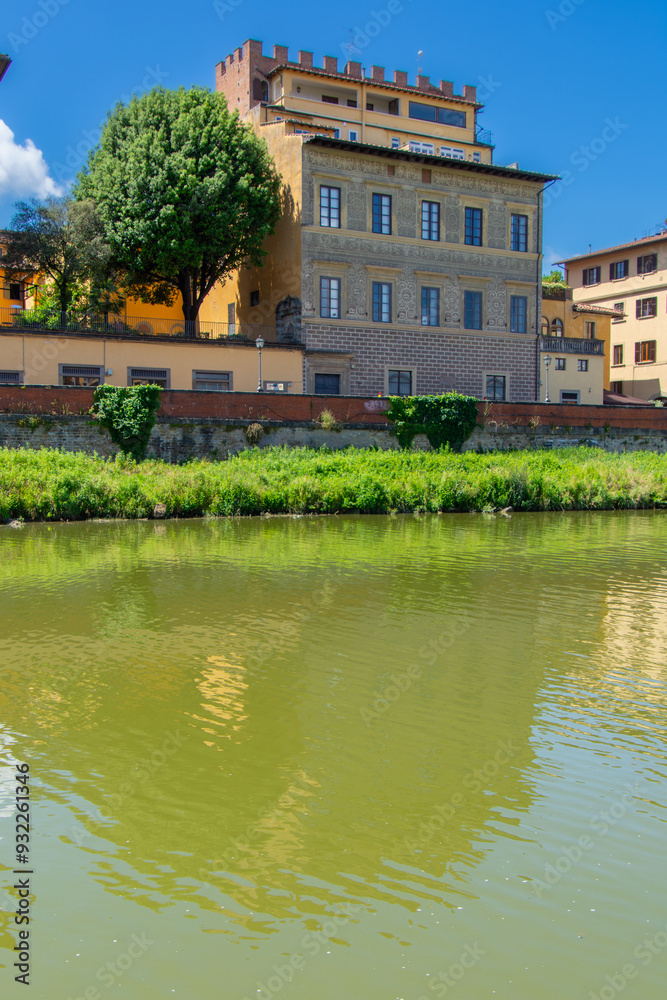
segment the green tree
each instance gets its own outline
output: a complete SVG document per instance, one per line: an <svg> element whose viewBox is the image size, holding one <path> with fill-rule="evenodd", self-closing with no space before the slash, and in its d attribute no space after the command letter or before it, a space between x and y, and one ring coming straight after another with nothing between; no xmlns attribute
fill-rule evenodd
<svg viewBox="0 0 667 1000"><path fill-rule="evenodd" d="M557 269L552 269L549 274L543 275L542 280L544 284L553 284L565 286L565 279L563 273Z"/></svg>
<svg viewBox="0 0 667 1000"><path fill-rule="evenodd" d="M102 219L114 266L124 273L125 288L147 302L171 304L180 293L185 321L196 320L203 300L215 285L246 264L261 265L264 239L273 231L280 214L280 181L263 141L239 120L237 112L229 113L224 97L201 88L173 91L157 88L125 105L119 104L108 119L99 144L79 178L77 196L93 198Z"/></svg>
<svg viewBox="0 0 667 1000"><path fill-rule="evenodd" d="M94 204L86 200L76 202L70 197L52 198L41 203L35 199L28 202L18 202L11 226L6 235L3 265L9 277L18 280L31 280L38 276L46 277L56 307L64 314L76 303L82 292L82 283L94 275L101 282L108 273L110 254Z"/></svg>

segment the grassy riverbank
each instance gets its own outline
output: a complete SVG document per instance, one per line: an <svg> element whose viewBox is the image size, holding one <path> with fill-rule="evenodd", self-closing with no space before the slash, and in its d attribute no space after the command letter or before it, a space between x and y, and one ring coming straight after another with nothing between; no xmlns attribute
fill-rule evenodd
<svg viewBox="0 0 667 1000"><path fill-rule="evenodd" d="M484 455L340 450L250 449L225 462L196 461L180 467L152 460L139 465L44 449L40 451L0 449L0 520L79 520L89 518L151 518L156 505L164 504L167 516L250 515L265 513L377 513L427 511L479 511L507 507L527 511L598 510L667 507L667 457L649 453L614 455L587 448Z"/></svg>

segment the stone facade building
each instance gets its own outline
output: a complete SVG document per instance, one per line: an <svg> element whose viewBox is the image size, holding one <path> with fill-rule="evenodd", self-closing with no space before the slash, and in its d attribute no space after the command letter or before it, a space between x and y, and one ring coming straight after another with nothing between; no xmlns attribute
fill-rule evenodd
<svg viewBox="0 0 667 1000"><path fill-rule="evenodd" d="M371 77L363 77L360 64L349 63L339 72L335 58L325 56L323 68L313 67L312 54L301 52L299 63L290 63L285 48L275 47L273 59L263 55L261 42L250 41L217 67L217 87L265 139L284 182L284 214L275 234L268 240L266 266L244 271L209 298L217 318L264 324L278 320L276 338L287 339L282 318L287 311L305 346L304 391L331 394L398 394L435 393L453 389L483 398L534 401L539 391L538 341L541 325L542 189L551 176L493 164L489 136L478 133L476 88L464 87L460 96L446 80L436 87L422 75L412 87L401 70L386 82L383 67L372 67Z"/></svg>

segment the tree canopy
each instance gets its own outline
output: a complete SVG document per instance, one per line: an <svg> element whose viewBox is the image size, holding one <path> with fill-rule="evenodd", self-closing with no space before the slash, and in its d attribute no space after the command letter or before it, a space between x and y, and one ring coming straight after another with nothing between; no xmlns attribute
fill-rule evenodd
<svg viewBox="0 0 667 1000"><path fill-rule="evenodd" d="M157 88L114 109L106 123L98 147L91 152L87 166L79 177L76 196L95 201L112 255L113 265L123 273L126 290L148 302L171 304L180 293L185 321L196 319L202 302L215 284L246 264L261 265L264 239L273 231L280 214L280 181L263 141L239 120L237 112L229 113L224 96L197 87L173 91Z"/></svg>

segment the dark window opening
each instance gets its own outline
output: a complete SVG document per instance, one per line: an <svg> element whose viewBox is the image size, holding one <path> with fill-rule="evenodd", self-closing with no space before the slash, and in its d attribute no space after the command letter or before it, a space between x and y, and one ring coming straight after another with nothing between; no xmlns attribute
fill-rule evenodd
<svg viewBox="0 0 667 1000"><path fill-rule="evenodd" d="M465 243L469 245L482 246L482 232L483 218L482 209L465 207Z"/></svg>
<svg viewBox="0 0 667 1000"><path fill-rule="evenodd" d="M500 401L505 401L506 397L506 376L494 375L486 375L486 388L485 397L487 400Z"/></svg>
<svg viewBox="0 0 667 1000"><path fill-rule="evenodd" d="M340 395L340 374L315 373L315 380L314 390L315 394L328 395Z"/></svg>
<svg viewBox="0 0 667 1000"><path fill-rule="evenodd" d="M255 290L250 292L250 306L253 307L258 306L260 302L260 295L259 290Z"/></svg>
<svg viewBox="0 0 667 1000"><path fill-rule="evenodd" d="M409 370L389 370L388 375L388 389L389 395L404 396L410 396L412 393L412 372Z"/></svg>
<svg viewBox="0 0 667 1000"><path fill-rule="evenodd" d="M330 96L322 95L322 102L338 105L339 103L339 98Z"/></svg>
<svg viewBox="0 0 667 1000"><path fill-rule="evenodd" d="M483 299L482 292L472 291L464 291L464 329L482 330L482 303Z"/></svg>
<svg viewBox="0 0 667 1000"><path fill-rule="evenodd" d="M409 104L409 115L411 118L464 128L466 127L466 113L450 109L443 108L439 108L434 105L428 105L410 101Z"/></svg>

